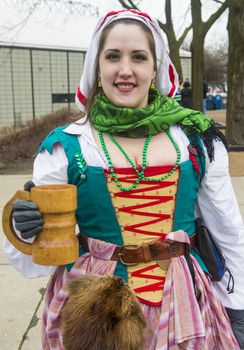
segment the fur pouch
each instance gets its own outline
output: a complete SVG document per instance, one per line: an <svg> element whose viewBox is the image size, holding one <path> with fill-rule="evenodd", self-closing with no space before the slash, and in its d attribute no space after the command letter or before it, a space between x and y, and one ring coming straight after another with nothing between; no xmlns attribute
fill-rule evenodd
<svg viewBox="0 0 244 350"><path fill-rule="evenodd" d="M146 325L146 321L139 304L135 297L129 288L120 277L115 277L105 276L105 277L86 275L67 283L68 297L61 314L63 330L63 343L65 350L141 350L143 335Z"/></svg>

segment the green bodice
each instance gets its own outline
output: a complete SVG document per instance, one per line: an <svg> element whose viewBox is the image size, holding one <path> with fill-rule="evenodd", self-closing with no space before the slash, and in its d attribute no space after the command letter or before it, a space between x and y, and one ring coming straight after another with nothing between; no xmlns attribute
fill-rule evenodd
<svg viewBox="0 0 244 350"><path fill-rule="evenodd" d="M78 164L75 154L79 151L82 159L82 151L76 135L63 132L66 126L62 126L57 128L49 134L39 147L39 152L45 149L51 154L55 143L60 143L64 149L69 163L67 172L68 178L68 183L77 185L78 198L77 219L79 230L89 237L92 237L119 245L123 244L121 229L114 210L106 182L106 178L103 168L98 166L91 166L83 167L85 170ZM175 207L173 221L173 231L181 229L185 231L190 236L195 232L194 210L200 185L200 181L190 159L181 163L179 167L179 174L178 187L175 202ZM127 280L127 268L119 262L116 269L115 273ZM201 170L201 174L204 174L205 161L203 157L200 158L196 157ZM204 267L198 256L197 258L204 269ZM84 253L81 248L80 254Z"/></svg>

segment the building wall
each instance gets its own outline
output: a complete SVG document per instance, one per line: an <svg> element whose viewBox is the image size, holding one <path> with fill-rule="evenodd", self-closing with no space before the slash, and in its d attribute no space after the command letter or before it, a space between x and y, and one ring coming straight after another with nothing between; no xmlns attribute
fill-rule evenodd
<svg viewBox="0 0 244 350"><path fill-rule="evenodd" d="M28 51L24 49L18 50L11 50L12 62L13 81L12 90L14 106L14 124L21 124L26 122L32 118L32 98L31 81L30 60L30 56Z"/></svg>
<svg viewBox="0 0 244 350"><path fill-rule="evenodd" d="M0 127L25 124L26 122L47 114L54 112L65 107L75 108L74 97L79 82L84 61L85 52L77 51L52 50L29 48L8 47L0 46Z"/></svg>
<svg viewBox="0 0 244 350"><path fill-rule="evenodd" d="M80 78L84 62L85 52L80 51L45 49L22 47L12 47L0 46L0 127L25 124L26 122L47 114L52 113L62 108L68 108L76 109L74 101L75 94ZM181 58L183 73L183 78L189 78L191 81L191 58Z"/></svg>
<svg viewBox="0 0 244 350"><path fill-rule="evenodd" d="M36 117L50 113L53 110L52 105L52 76L51 78L52 67L50 59L51 52L47 51L37 50L31 50L30 54L32 57L33 86L33 92L34 116Z"/></svg>
<svg viewBox="0 0 244 350"><path fill-rule="evenodd" d="M183 80L188 79L191 83L192 79L192 75L191 71L192 67L191 62L191 58L189 57L184 57L186 58L181 58L182 70L183 76Z"/></svg>
<svg viewBox="0 0 244 350"><path fill-rule="evenodd" d="M81 55L79 53L75 52L69 52L69 81L70 87L69 85L70 91L76 91L78 83L79 83L81 76L82 69L81 68L84 64L85 54ZM75 102L74 102L70 104L70 105L72 109L76 109L77 108ZM77 80L78 78L78 82Z"/></svg>
<svg viewBox="0 0 244 350"><path fill-rule="evenodd" d="M13 84L12 80L11 61L11 51L8 49L3 48L1 49L0 50L0 124L7 125L9 121L13 121L14 116L14 112L13 107L14 109L13 96L12 86Z"/></svg>

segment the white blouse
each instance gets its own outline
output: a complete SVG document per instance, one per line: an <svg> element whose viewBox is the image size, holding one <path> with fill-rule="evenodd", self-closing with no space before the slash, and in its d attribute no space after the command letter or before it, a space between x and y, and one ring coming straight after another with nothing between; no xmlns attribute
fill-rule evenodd
<svg viewBox="0 0 244 350"><path fill-rule="evenodd" d="M220 142L214 142L215 154L215 160L210 163L205 149L206 163L206 171L200 187L196 209L196 216L201 215L214 237L221 247L226 259L226 264L234 277L235 284L234 289L234 293L230 294L226 290L228 283L229 276L227 272L221 282L215 283L216 290L224 306L234 309L244 309L244 225L230 179L228 167L228 156L224 145ZM64 150L60 144L56 144L53 148L52 154L45 150L38 154L35 160L34 165L33 180L36 185L62 183L67 183L67 172L68 162ZM93 166L100 166L104 168L108 167L107 161L104 154L99 149L94 140L89 122L83 124L76 123L69 125L64 131L69 134L73 134L78 135L78 139L85 159L88 165ZM30 278L46 276L53 272L55 267L38 265L32 262L31 257L20 252L10 244L5 237L4 244L4 252L10 263L21 273L26 277ZM173 126L170 130L181 151L181 163L189 159L188 146L189 140L179 126Z"/></svg>

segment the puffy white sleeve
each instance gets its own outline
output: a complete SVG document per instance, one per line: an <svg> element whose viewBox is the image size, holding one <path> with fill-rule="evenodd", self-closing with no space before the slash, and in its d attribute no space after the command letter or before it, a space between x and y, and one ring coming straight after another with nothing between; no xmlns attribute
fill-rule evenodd
<svg viewBox="0 0 244 350"><path fill-rule="evenodd" d="M35 160L34 164L33 181L35 185L67 183L67 170L68 162L64 151L62 147L57 143L53 148L52 154L50 154L45 150L38 154ZM5 255L13 267L24 276L28 278L33 278L47 276L53 272L56 267L50 266L44 266L33 263L31 256L24 254L19 251L4 237L3 249Z"/></svg>
<svg viewBox="0 0 244 350"><path fill-rule="evenodd" d="M215 154L215 160L210 162L206 154L206 172L200 187L196 212L196 216L200 215L203 219L206 225L222 249L226 259L226 264L234 278L234 293L228 294L227 287L229 279L229 274L225 273L222 281L215 283L216 290L225 307L236 309L244 309L244 229L243 220L239 210L238 205L232 185L229 173L228 154L222 142L214 142Z"/></svg>

